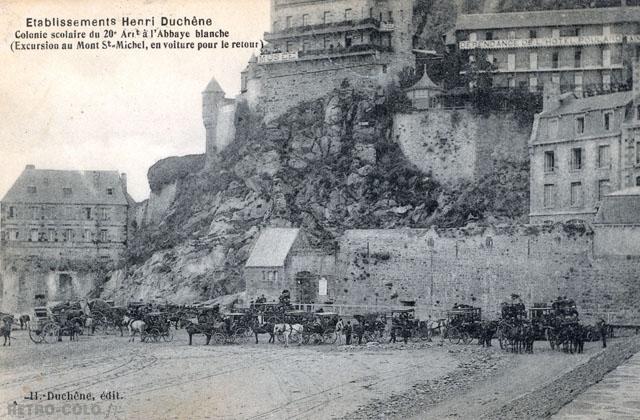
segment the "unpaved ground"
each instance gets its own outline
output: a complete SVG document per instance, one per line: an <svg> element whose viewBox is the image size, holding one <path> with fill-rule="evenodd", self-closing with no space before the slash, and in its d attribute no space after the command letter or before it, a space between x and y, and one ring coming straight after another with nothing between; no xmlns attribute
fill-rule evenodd
<svg viewBox="0 0 640 420"><path fill-rule="evenodd" d="M419 418L478 418L479 414L492 412L511 401L577 366L600 349L594 344L588 346L585 355L567 355L545 350L543 342L537 345L539 351L532 356L506 354L495 348L483 349L476 346L418 344L405 346L401 344L365 347L307 346L256 345L204 346L200 336L194 346L186 346L186 334L181 331L172 343L128 343L125 337L83 337L80 342L34 345L24 332L16 332L12 347L0 349L0 417L29 418L27 411L46 405L65 410L69 404L88 405L99 418L227 418L231 419L342 418L414 417ZM36 402L24 399L32 390L46 396L47 391L92 393L96 400L88 402L42 401ZM122 399L118 401L100 401L99 396L109 390L118 391ZM54 413L55 418L73 418L68 411ZM25 410L17 411L15 404Z"/></svg>

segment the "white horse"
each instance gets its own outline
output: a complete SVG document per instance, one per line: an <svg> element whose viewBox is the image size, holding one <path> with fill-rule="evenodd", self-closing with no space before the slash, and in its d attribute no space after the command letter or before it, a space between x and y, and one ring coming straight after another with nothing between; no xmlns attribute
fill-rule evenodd
<svg viewBox="0 0 640 420"><path fill-rule="evenodd" d="M274 324L273 335L283 335L285 340L285 347L288 347L289 340L299 341L303 331L303 325L299 324L291 324L285 323L283 324Z"/></svg>
<svg viewBox="0 0 640 420"><path fill-rule="evenodd" d="M427 328L428 328L429 340L433 336L436 330L437 330L440 336L440 340L439 345L443 345L444 341L444 337L445 337L448 326L448 319L437 319L439 320L429 321Z"/></svg>
<svg viewBox="0 0 640 420"><path fill-rule="evenodd" d="M145 333L146 323L141 320L135 320L125 315L123 319L123 322L127 327L129 331L129 335L130 337L129 342L134 342L135 334L139 332L141 341L143 341L145 337Z"/></svg>

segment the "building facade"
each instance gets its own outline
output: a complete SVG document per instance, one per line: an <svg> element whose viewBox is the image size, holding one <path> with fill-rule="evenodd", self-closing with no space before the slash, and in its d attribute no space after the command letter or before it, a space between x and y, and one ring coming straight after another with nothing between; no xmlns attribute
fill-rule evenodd
<svg viewBox="0 0 640 420"><path fill-rule="evenodd" d="M242 75L241 90L249 105L255 108L259 103L265 113L275 115L300 102L317 98L333 88L339 87L345 79L353 85L375 88L393 81L404 67L413 67L415 62L412 50L412 32L413 0L271 0L271 30L263 36L268 43L257 57L253 58Z"/></svg>
<svg viewBox="0 0 640 420"><path fill-rule="evenodd" d="M49 300L67 300L87 294L95 287L96 271L101 267L112 267L121 263L125 254L128 235L128 219L129 199L126 189L126 175L113 171L68 171L36 169L33 165L28 165L0 203L0 270L2 309L8 311L15 311L30 307L35 294L43 294Z"/></svg>
<svg viewBox="0 0 640 420"><path fill-rule="evenodd" d="M622 2L620 7L609 7L582 9L459 15L456 26L455 37L456 47L468 55L467 60L486 59L494 65L492 81L495 87L512 88L527 88L532 91L540 91L545 84L551 82L560 86L562 92L573 91L593 94L626 89L630 76L630 64L633 58L640 56L640 7Z"/></svg>
<svg viewBox="0 0 640 420"><path fill-rule="evenodd" d="M634 90L580 98L572 93L560 94L556 86L553 92L545 92L544 111L536 116L530 142L530 223L557 222L576 220L592 221L604 197L611 192L640 184L640 110L638 106L639 80L637 63L634 67Z"/></svg>

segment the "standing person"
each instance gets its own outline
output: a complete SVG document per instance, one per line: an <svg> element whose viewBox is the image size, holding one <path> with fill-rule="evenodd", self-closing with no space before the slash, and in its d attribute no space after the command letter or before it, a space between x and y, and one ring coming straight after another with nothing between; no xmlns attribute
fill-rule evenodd
<svg viewBox="0 0 640 420"><path fill-rule="evenodd" d="M344 328L346 345L350 345L351 343L351 338L352 330L351 321L348 321L345 327Z"/></svg>
<svg viewBox="0 0 640 420"><path fill-rule="evenodd" d="M389 343L396 343L396 329L395 325L392 324L390 331L390 339Z"/></svg>
<svg viewBox="0 0 640 420"><path fill-rule="evenodd" d="M402 326L402 335L404 343L407 345L410 334L410 329L408 323L404 322L406 323Z"/></svg>
<svg viewBox="0 0 640 420"><path fill-rule="evenodd" d="M340 318L336 324L335 328L335 332L338 340L338 345L341 345L342 343L342 336L344 328L344 324L342 318Z"/></svg>
<svg viewBox="0 0 640 420"><path fill-rule="evenodd" d="M606 323L603 318L600 318L597 322L597 326L599 330L602 340L602 347L605 348L607 347L606 343L607 327Z"/></svg>

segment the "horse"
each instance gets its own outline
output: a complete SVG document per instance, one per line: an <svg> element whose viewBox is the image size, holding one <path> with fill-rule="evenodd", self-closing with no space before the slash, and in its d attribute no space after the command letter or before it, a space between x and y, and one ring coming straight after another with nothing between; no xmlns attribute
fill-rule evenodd
<svg viewBox="0 0 640 420"><path fill-rule="evenodd" d="M192 336L198 334L202 334L206 336L206 345L209 345L213 334L216 327L219 327L219 322L218 325L210 323L199 323L197 318L183 320L186 324L185 323L185 328L189 336L189 345L192 345Z"/></svg>
<svg viewBox="0 0 640 420"><path fill-rule="evenodd" d="M22 330L25 328L29 329L30 321L30 315L26 314L24 314L19 317L20 327L21 331Z"/></svg>
<svg viewBox="0 0 640 420"><path fill-rule="evenodd" d="M479 344L485 347L491 347L491 343L493 338L497 331L498 325L497 321L483 321L480 326L479 337Z"/></svg>
<svg viewBox="0 0 640 420"><path fill-rule="evenodd" d="M8 346L11 346L11 331L12 325L14 321L14 317L10 315L2 317L2 325L0 328L0 334L4 337L4 341L3 346L6 346L8 340Z"/></svg>
<svg viewBox="0 0 640 420"><path fill-rule="evenodd" d="M427 325L428 337L430 341L436 331L440 336L440 341L439 345L443 345L446 334L446 331L448 327L448 319L440 319L432 321L427 321Z"/></svg>
<svg viewBox="0 0 640 420"><path fill-rule="evenodd" d="M145 333L146 323L141 320L135 320L125 315L122 321L126 324L129 331L129 335L130 337L129 342L135 342L135 334L139 332L141 341L144 341L145 337Z"/></svg>
<svg viewBox="0 0 640 420"><path fill-rule="evenodd" d="M255 341L257 345L259 341L258 338L259 334L269 334L270 337L268 343L275 343L274 328L275 324L268 322L260 323L260 319L255 319L251 325L251 329L255 336Z"/></svg>
<svg viewBox="0 0 640 420"><path fill-rule="evenodd" d="M285 340L285 347L288 347L289 341L291 338L295 341L299 340L304 328L302 324L291 324L285 323L283 324L275 324L273 328L273 332L274 336L279 335L283 335Z"/></svg>

